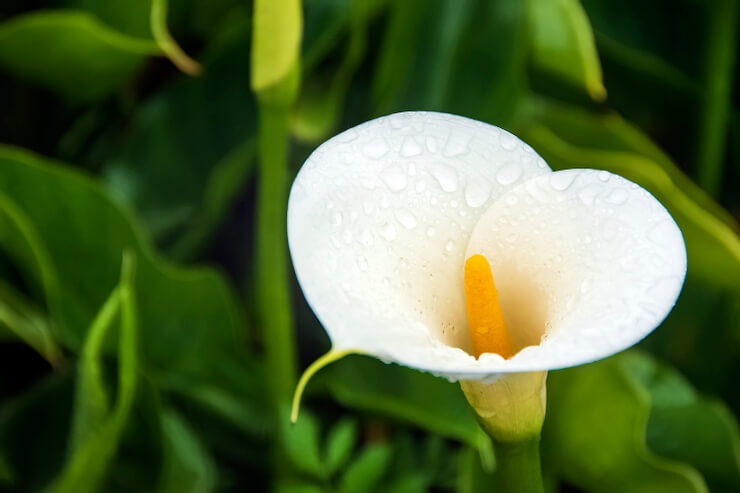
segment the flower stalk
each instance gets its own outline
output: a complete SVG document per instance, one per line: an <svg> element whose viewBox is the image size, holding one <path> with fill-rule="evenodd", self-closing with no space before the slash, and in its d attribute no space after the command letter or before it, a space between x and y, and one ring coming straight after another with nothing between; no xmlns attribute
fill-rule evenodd
<svg viewBox="0 0 740 493"><path fill-rule="evenodd" d="M539 451L540 436L546 409L546 372L529 372L506 375L489 384L478 381L461 381L460 385L482 428L493 439L496 456L496 475L498 484L502 491L533 492L543 492Z"/></svg>

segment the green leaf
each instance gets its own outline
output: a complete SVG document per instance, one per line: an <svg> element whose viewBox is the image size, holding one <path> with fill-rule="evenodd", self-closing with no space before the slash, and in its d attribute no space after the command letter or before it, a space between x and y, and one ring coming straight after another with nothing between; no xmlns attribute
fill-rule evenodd
<svg viewBox="0 0 740 493"><path fill-rule="evenodd" d="M527 10L532 39L532 56L535 64L573 84L583 87L592 99L600 102L606 98L606 90L603 84L601 67L595 45L594 36L586 13L578 0L532 0Z"/></svg>
<svg viewBox="0 0 740 493"><path fill-rule="evenodd" d="M587 491L600 492L625 491L638 492L706 492L707 488L701 475L690 466L658 457L648 449L645 438L650 410L650 399L648 393L632 382L622 370L623 354L605 360L571 369L551 372L548 379L548 415L545 421L543 444L548 450L543 455L556 462L558 472L564 480Z"/></svg>
<svg viewBox="0 0 740 493"><path fill-rule="evenodd" d="M389 465L392 454L392 448L387 444L375 444L369 446L363 450L359 456L347 469L341 478L339 490L343 493L361 493L377 491L377 487L386 472Z"/></svg>
<svg viewBox="0 0 740 493"><path fill-rule="evenodd" d="M117 287L103 305L90 327L80 355L78 366L77 386L70 442L70 451L73 452L80 448L102 425L110 411L109 397L104 379L104 370L102 362L102 348L107 333L115 321L120 309L120 288Z"/></svg>
<svg viewBox="0 0 740 493"><path fill-rule="evenodd" d="M139 294L142 364L153 378L163 378L172 373L204 381L221 381L225 372L241 367L248 356L244 347L238 343L238 332L243 327L233 293L222 277L210 269L176 269L155 256L127 211L114 203L98 183L62 164L54 163L22 150L0 145L0 189L14 200L34 225L49 252L59 277L64 280L58 307L53 307L52 315L59 328L62 341L72 349L80 348L84 328L90 323L105 297L116 285L120 259L124 249L131 248L137 256L136 290Z"/></svg>
<svg viewBox="0 0 740 493"><path fill-rule="evenodd" d="M327 436L323 461L327 476L330 477L348 461L357 442L357 424L354 420L344 419L334 425Z"/></svg>
<svg viewBox="0 0 740 493"><path fill-rule="evenodd" d="M689 464L697 468L706 478L712 491L731 491L740 489L740 439L737 421L728 408L721 402L698 395L687 380L669 366L660 363L646 354L632 351L623 358L622 365L628 376L650 393L651 407L647 430L647 442L651 450L662 456Z"/></svg>
<svg viewBox="0 0 740 493"><path fill-rule="evenodd" d="M248 19L237 18L233 29L239 32L219 43L214 42L203 57L205 69L201 77L177 79L137 107L125 132L116 132L97 141L104 150L102 175L108 186L120 201L135 209L149 231L178 259L189 259L197 255L243 187L254 168L254 145L256 110L253 95L243 88L249 85L248 65L240 58L249 51L248 32ZM191 118L196 113L201 118Z"/></svg>
<svg viewBox="0 0 740 493"><path fill-rule="evenodd" d="M129 36L141 39L153 40L150 26L150 10L151 0L107 0L103 2L95 0L61 0L61 5L67 9L76 9L88 12L113 29Z"/></svg>
<svg viewBox="0 0 740 493"><path fill-rule="evenodd" d="M410 423L478 448L481 444L481 431L458 385L428 374L400 366L387 364L366 356L350 355L328 367L314 378L326 386L332 397L344 405L349 407L381 414Z"/></svg>
<svg viewBox="0 0 740 493"><path fill-rule="evenodd" d="M157 493L204 493L214 491L216 484L216 467L212 459L201 443L195 432L185 420L172 410L168 409L161 412L160 416L165 445L165 455L163 468L157 489Z"/></svg>
<svg viewBox="0 0 740 493"><path fill-rule="evenodd" d="M274 491L277 493L326 493L326 489L319 486L313 483L297 481L295 480L285 480L283 481L278 481L275 485Z"/></svg>
<svg viewBox="0 0 740 493"><path fill-rule="evenodd" d="M295 70L299 63L300 46L302 26L301 0L286 0L279 2L268 0L256 0L254 7L254 26L251 56L251 86L253 91L258 92L272 87L290 76L291 71Z"/></svg>
<svg viewBox="0 0 740 493"><path fill-rule="evenodd" d="M281 449L286 455L291 464L300 472L316 479L321 479L327 476L327 470L323 468L320 457L319 446L319 439L320 433L319 424L316 418L305 409L297 423L290 423L290 410L286 407L281 410L279 421L280 427L279 437L282 445Z"/></svg>
<svg viewBox="0 0 740 493"><path fill-rule="evenodd" d="M41 354L53 367L58 368L63 364L63 357L56 340L56 333L53 329L53 324L45 313L4 281L0 280L0 335L10 335L23 341Z"/></svg>
<svg viewBox="0 0 740 493"><path fill-rule="evenodd" d="M306 84L295 107L291 123L292 131L297 138L309 142L320 142L333 133L340 117L340 113L352 79L366 52L368 25L375 10L366 2L354 0L338 4L350 8L334 15L339 18L333 22L325 34L309 47L313 49L308 53L317 59L326 43L320 43L325 39L335 38L347 26L349 30L348 39L341 62L331 70L328 77L321 74L305 73ZM307 24L313 19L308 17Z"/></svg>
<svg viewBox="0 0 740 493"><path fill-rule="evenodd" d="M15 17L0 25L0 68L47 88L75 103L95 101L122 87L141 66L148 56L159 54L159 50L153 42L129 37L110 29L88 13L69 11L39 11Z"/></svg>
<svg viewBox="0 0 740 493"><path fill-rule="evenodd" d="M730 216L694 184L644 135L616 116L601 116L556 103L531 100L527 110L533 112L524 117L520 135L540 153L554 169L581 168L605 169L638 183L656 196L668 210L681 228L687 245L689 272L707 282L734 289L740 288L740 239Z"/></svg>
<svg viewBox="0 0 740 493"><path fill-rule="evenodd" d="M103 307L100 318L92 326L88 336L90 341L86 346L88 359L83 361L77 391L84 393L75 403L83 408L75 411L75 426L70 457L59 476L47 491L58 493L81 493L98 491L116 454L122 434L130 416L135 394L137 374L137 313L133 283L134 255L127 251L123 257L121 280L116 297ZM115 407L107 413L100 375L101 370L99 361L101 340L114 314L115 298L120 304L120 320L118 350L118 371L117 394ZM77 418L81 415L94 421L90 423L83 423ZM89 430L81 426L93 425Z"/></svg>

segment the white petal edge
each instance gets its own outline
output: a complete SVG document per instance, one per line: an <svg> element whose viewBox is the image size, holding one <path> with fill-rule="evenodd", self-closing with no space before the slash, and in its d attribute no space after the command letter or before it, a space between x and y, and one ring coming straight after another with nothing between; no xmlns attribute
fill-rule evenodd
<svg viewBox="0 0 740 493"><path fill-rule="evenodd" d="M478 219L499 196L532 178L551 171L542 158L518 138L502 129L466 118L442 113L408 112L381 117L345 131L321 145L308 159L293 182L288 205L288 237L294 268L305 297L329 335L335 350L356 349L387 361L410 362L404 355L423 353L431 346L463 346L468 339L464 299L459 278L468 240ZM464 350L453 349L468 358Z"/></svg>

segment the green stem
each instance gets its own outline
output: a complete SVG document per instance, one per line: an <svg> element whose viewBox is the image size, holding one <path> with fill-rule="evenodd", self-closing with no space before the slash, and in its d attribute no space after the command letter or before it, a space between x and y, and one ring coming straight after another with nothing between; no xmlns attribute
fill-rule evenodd
<svg viewBox="0 0 740 493"><path fill-rule="evenodd" d="M513 442L502 442L494 441L496 460L496 477L497 491L524 493L540 493L544 492L541 471L539 445L539 436L525 441Z"/></svg>
<svg viewBox="0 0 740 493"><path fill-rule="evenodd" d="M698 182L711 196L716 196L720 188L728 127L727 123L731 106L733 70L736 45L736 30L738 15L738 0L716 0L709 3L708 37L706 49L706 61L705 92L703 110L701 115L698 148Z"/></svg>
<svg viewBox="0 0 740 493"><path fill-rule="evenodd" d="M287 162L288 154L288 122L289 112L286 106L259 102L259 175L256 258L257 262L257 286L260 318L266 354L266 363L272 391L277 404L289 403L296 378L297 368L293 332L293 323L288 281L288 267L286 225L288 178Z"/></svg>

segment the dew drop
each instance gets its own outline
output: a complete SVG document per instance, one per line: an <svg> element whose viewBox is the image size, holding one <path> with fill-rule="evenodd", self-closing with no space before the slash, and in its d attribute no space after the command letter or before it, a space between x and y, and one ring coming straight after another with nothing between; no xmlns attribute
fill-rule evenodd
<svg viewBox="0 0 740 493"><path fill-rule="evenodd" d="M435 236L436 232L435 228L431 227L429 227L426 231L426 233L428 237L432 237Z"/></svg>
<svg viewBox="0 0 740 493"><path fill-rule="evenodd" d="M379 230L382 237L387 241L393 241L396 237L397 234L394 225L388 222L381 225Z"/></svg>
<svg viewBox="0 0 740 493"><path fill-rule="evenodd" d="M368 263L366 257L362 256L358 256L357 259L357 264L360 270L363 271L367 271L368 267Z"/></svg>
<svg viewBox="0 0 740 493"><path fill-rule="evenodd" d="M401 149L400 152L402 156L407 157L417 156L422 153L422 148L414 139L410 137L405 137L401 145Z"/></svg>
<svg viewBox="0 0 740 493"><path fill-rule="evenodd" d="M420 180L416 183L415 188L416 192L421 193L425 191L426 187L426 183L424 180Z"/></svg>
<svg viewBox="0 0 740 493"><path fill-rule="evenodd" d="M385 183L390 190L394 192L398 192L406 188L407 184L407 176L399 166L390 166L382 171L380 175L381 180Z"/></svg>
<svg viewBox="0 0 740 493"><path fill-rule="evenodd" d="M468 151L469 136L465 134L454 133L450 135L446 144L443 153L444 155L450 157L456 156L464 153Z"/></svg>
<svg viewBox="0 0 740 493"><path fill-rule="evenodd" d="M427 136L425 140L425 142L427 150L431 153L435 153L437 150L437 143L435 138L431 136Z"/></svg>
<svg viewBox="0 0 740 493"><path fill-rule="evenodd" d="M387 153L389 149L387 144L384 139L375 139L367 144L363 147L362 152L367 156L373 159L378 159L383 156Z"/></svg>
<svg viewBox="0 0 740 493"><path fill-rule="evenodd" d="M458 186L458 178L455 170L448 166L442 164L438 164L431 167L430 171L439 184L443 191L450 193L456 191Z"/></svg>
<svg viewBox="0 0 740 493"><path fill-rule="evenodd" d="M601 171L598 173L598 177L601 181L606 182L610 179L610 173L606 171Z"/></svg>
<svg viewBox="0 0 740 493"><path fill-rule="evenodd" d="M517 147L517 143L518 139L514 136L508 132L502 131L499 137L499 141L501 145L505 150L512 151Z"/></svg>
<svg viewBox="0 0 740 493"><path fill-rule="evenodd" d="M396 211L396 218L401 225L408 229L414 229L417 225L417 220L415 216L409 211L404 209L399 209L401 210Z"/></svg>
<svg viewBox="0 0 740 493"><path fill-rule="evenodd" d="M448 240L445 245L445 250L448 252L452 252L454 248L454 242L452 239L448 239Z"/></svg>
<svg viewBox="0 0 740 493"><path fill-rule="evenodd" d="M576 177L576 173L560 173L556 172L551 175L550 179L550 183L553 189L559 191L563 191L570 187Z"/></svg>
<svg viewBox="0 0 740 493"><path fill-rule="evenodd" d="M465 192L465 200L468 206L475 208L479 207L487 201L490 195L491 190L488 182L481 180L471 180L466 187Z"/></svg>
<svg viewBox="0 0 740 493"><path fill-rule="evenodd" d="M622 189L615 189L610 193L606 199L606 201L612 204L616 205L620 205L626 202L628 198L628 195L626 191Z"/></svg>
<svg viewBox="0 0 740 493"><path fill-rule="evenodd" d="M362 245L367 246L372 246L374 243L374 237L372 233L368 230L364 230L360 235L359 240Z"/></svg>
<svg viewBox="0 0 740 493"><path fill-rule="evenodd" d="M332 225L336 227L342 224L342 215L340 212L336 212L332 214L331 223Z"/></svg>
<svg viewBox="0 0 740 493"><path fill-rule="evenodd" d="M353 235L351 231L348 229L342 233L342 237L343 241L347 244L351 243L353 239Z"/></svg>
<svg viewBox="0 0 740 493"><path fill-rule="evenodd" d="M498 182L502 185L509 185L517 181L521 177L522 173L522 169L518 166L514 164L510 164L503 167L497 174L496 178Z"/></svg>
<svg viewBox="0 0 740 493"><path fill-rule="evenodd" d="M341 160L344 164L349 165L353 163L355 158L353 154L351 153L345 152L340 155Z"/></svg>

